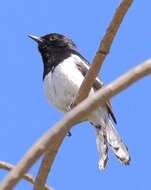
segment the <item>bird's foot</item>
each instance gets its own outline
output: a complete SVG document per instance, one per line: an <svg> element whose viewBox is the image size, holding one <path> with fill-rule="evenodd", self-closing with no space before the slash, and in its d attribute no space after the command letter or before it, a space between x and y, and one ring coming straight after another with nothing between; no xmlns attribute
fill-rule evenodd
<svg viewBox="0 0 151 190"><path fill-rule="evenodd" d="M69 137L73 136L72 135L72 134L69 130L67 133L68 138Z"/></svg>

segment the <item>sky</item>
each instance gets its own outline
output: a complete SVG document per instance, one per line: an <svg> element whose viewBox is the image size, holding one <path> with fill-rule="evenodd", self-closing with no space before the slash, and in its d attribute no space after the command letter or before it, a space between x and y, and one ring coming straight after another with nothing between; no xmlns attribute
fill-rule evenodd
<svg viewBox="0 0 151 190"><path fill-rule="evenodd" d="M0 34L0 84L1 88L0 99L0 160L16 164L33 144L52 126L63 117L63 113L59 112L56 108L48 104L47 100L44 94L42 78L43 68L42 61L36 45L32 40L27 37L27 34L42 35L53 32L61 33L70 37L77 45L82 55L91 62L94 56L100 41L120 1L118 0L94 1L80 0L73 1L69 0L56 1L44 0L21 0L10 1L6 0L1 2L0 11L0 21L1 25ZM151 96L151 92L150 87L151 77L149 76L135 84L112 99L113 107L118 121L117 128L122 137L129 148L132 160L130 166L124 166L119 163L111 151L109 155L109 162L105 171L99 171L97 163L98 161L98 154L96 148L94 129L86 122L76 126L72 130L72 137L66 137L60 149L48 179L48 184L58 190L94 189L97 190L103 189L108 190L125 190L130 189L145 190L151 187L150 175L151 167L151 147L150 136L151 132L150 111L151 103L149 100ZM145 0L144 1L136 0L128 12L123 22L117 35L109 55L106 60L100 73L101 78L107 84L125 72L151 57L151 30L149 18L151 18L151 1ZM23 180L16 186L15 190L33 189L30 184ZM40 164L40 159L29 172L35 176ZM8 172L0 170L0 179L1 181Z"/></svg>

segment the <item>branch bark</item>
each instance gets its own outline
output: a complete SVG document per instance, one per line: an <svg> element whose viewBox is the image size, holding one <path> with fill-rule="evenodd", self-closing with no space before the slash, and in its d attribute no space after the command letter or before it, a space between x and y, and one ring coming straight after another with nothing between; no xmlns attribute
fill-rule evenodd
<svg viewBox="0 0 151 190"><path fill-rule="evenodd" d="M52 146L55 141L56 143L56 138L62 139L60 137L60 136L64 136L64 133L66 133L70 130L72 126L78 123L88 116L92 111L96 110L99 106L103 105L105 101L106 101L128 87L129 86L138 80L151 73L151 59L142 64L137 66L128 72L117 79L96 92L93 96L89 97L83 101L77 106L72 110L66 114L65 115L61 121L60 121L37 141L37 143L31 147L29 151L27 152L19 163L11 171L4 179L1 184L0 189L3 190L11 190L17 183L22 177L24 174L47 149Z"/></svg>
<svg viewBox="0 0 151 190"><path fill-rule="evenodd" d="M72 108L75 106L87 97L89 93L93 83L97 76L105 58L109 52L110 49L113 41L122 21L128 10L133 1L134 0L123 0L116 11L112 20L109 26L108 27L106 32L100 44L92 63L90 68L81 86L77 95L76 96L74 101L71 106ZM53 148L53 152L50 148L45 154L42 162L37 176L35 182L34 190L41 190L46 182L47 177L52 164L53 164L53 159L54 161L58 149L60 145L59 143L58 145ZM62 140L61 139L57 139L57 141L62 142ZM66 135L65 133L64 136Z"/></svg>
<svg viewBox="0 0 151 190"><path fill-rule="evenodd" d="M54 143L45 153L42 161L37 175L35 181L33 190L40 190L44 189L45 184L49 173L53 162L59 149L59 147L60 147L65 135L67 134L65 132L64 135L57 139Z"/></svg>
<svg viewBox="0 0 151 190"><path fill-rule="evenodd" d="M0 169L3 169L9 171L13 169L14 167L15 166L11 164L6 162L0 161ZM36 183L35 182L34 178L30 175L29 174L25 174L24 176L23 174L23 179L24 179L32 184ZM45 190L54 190L46 185L44 185L43 188Z"/></svg>
<svg viewBox="0 0 151 190"><path fill-rule="evenodd" d="M114 16L101 42L94 58L91 66L87 74L86 75L84 80L78 92L72 105L71 106L73 107L83 100L87 97L96 78L103 63L106 57L109 52L113 41L119 28L122 21L127 12L133 1L134 0L123 0L116 11Z"/></svg>

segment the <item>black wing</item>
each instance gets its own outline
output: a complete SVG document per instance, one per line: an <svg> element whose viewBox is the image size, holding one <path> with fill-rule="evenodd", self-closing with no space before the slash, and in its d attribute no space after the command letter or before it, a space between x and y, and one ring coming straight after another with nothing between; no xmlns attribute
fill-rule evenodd
<svg viewBox="0 0 151 190"><path fill-rule="evenodd" d="M79 70L80 70L84 77L85 77L85 76L88 71L90 66L89 65L89 64L85 58L78 53L76 52L77 55L81 57L80 58L84 61L78 62L76 64L77 66ZM115 116L112 110L112 108L111 101L107 101L105 104L107 107L109 113L115 123L116 125L117 123L117 121ZM93 87L95 91L96 89L96 91L102 87L104 85L102 81L97 77L95 81L94 82Z"/></svg>

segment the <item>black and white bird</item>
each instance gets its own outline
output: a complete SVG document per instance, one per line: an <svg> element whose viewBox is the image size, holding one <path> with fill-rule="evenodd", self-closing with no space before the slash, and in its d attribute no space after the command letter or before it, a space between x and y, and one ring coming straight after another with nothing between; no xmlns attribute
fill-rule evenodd
<svg viewBox="0 0 151 190"><path fill-rule="evenodd" d="M38 49L41 54L43 62L44 67L43 78L44 86L46 94L50 103L54 104L57 108L64 112L67 112L75 96L78 91L83 80L89 68L88 62L78 51L76 46L72 40L65 36L60 34L55 33L51 33L40 37L30 35L28 36L38 43ZM104 106L101 107L95 111L90 114L87 119L94 127L96 131L96 138L97 148L100 155L99 166L100 169L104 169L106 165L108 158L108 147L110 146L116 156L120 161L126 165L128 165L130 161L130 156L126 145L124 144L117 131L114 127L114 122L116 125L116 119L112 110L110 102L106 102ZM103 85L102 81L97 77L90 92L90 96L94 94L94 92L101 88Z"/></svg>

